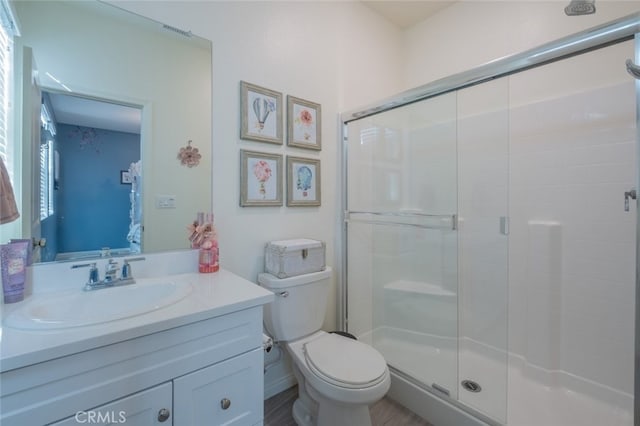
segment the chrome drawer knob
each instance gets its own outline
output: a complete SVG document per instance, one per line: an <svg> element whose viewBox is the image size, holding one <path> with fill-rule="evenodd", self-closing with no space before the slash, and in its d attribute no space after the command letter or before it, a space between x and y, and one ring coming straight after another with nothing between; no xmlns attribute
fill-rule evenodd
<svg viewBox="0 0 640 426"><path fill-rule="evenodd" d="M221 400L221 408L224 410L228 409L230 407L231 403L230 399L224 398Z"/></svg>
<svg viewBox="0 0 640 426"><path fill-rule="evenodd" d="M158 415L158 421L160 422L164 422L169 419L170 415L170 411L167 409L163 408L159 410Z"/></svg>

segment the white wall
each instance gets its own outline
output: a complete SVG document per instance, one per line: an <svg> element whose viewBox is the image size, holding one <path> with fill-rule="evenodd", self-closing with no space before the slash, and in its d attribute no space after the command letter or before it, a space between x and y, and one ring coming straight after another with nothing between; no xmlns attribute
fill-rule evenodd
<svg viewBox="0 0 640 426"><path fill-rule="evenodd" d="M616 1L598 0L596 4L597 14L573 17L566 16L563 10L569 1L482 1L464 0L456 3L430 18L408 29L404 34L404 55L405 89L416 87L437 79L470 69L496 59L521 52L554 40L635 12L640 11L640 5L635 1Z"/></svg>
<svg viewBox="0 0 640 426"><path fill-rule="evenodd" d="M263 251L266 241L286 238L305 237L327 241L327 264L335 266L330 303L325 322L325 329L336 329L335 289L339 273L336 249L340 203L338 152L338 113L372 102L400 90L400 31L364 6L354 2L127 2L118 4L134 12L195 33L213 41L213 205L220 242L221 266L255 282L258 273L263 271ZM322 104L322 152L317 152L243 140L239 138L240 121L239 84L242 80ZM322 206L317 208L257 207L239 207L239 149L245 149L320 159L322 175ZM277 366L270 369L266 378L267 394L287 370Z"/></svg>

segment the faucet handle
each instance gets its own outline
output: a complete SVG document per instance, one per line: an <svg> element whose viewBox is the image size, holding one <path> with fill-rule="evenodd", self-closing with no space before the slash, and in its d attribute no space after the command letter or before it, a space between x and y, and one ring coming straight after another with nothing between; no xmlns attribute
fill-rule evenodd
<svg viewBox="0 0 640 426"><path fill-rule="evenodd" d="M127 279L132 278L131 273L131 267L129 263L129 262L140 261L147 259L144 257L134 257L136 258L132 258L124 259L124 263L122 267L121 275L121 279Z"/></svg>
<svg viewBox="0 0 640 426"><path fill-rule="evenodd" d="M91 263L90 267L89 278L89 284L92 284L100 282L98 269L95 262Z"/></svg>
<svg viewBox="0 0 640 426"><path fill-rule="evenodd" d="M100 281L99 278L99 273L95 262L90 263L82 264L77 264L70 267L74 269L85 267L90 267L89 276L87 284L94 284Z"/></svg>

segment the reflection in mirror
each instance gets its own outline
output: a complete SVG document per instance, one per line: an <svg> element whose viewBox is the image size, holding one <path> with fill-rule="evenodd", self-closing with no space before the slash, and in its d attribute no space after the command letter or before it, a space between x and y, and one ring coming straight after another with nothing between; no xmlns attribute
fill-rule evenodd
<svg viewBox="0 0 640 426"><path fill-rule="evenodd" d="M17 190L20 194L21 221L11 238L47 239L47 244L34 252L34 260L61 260L81 256L106 254L101 247L110 247L112 256L119 250L140 250L145 253L189 247L185 229L199 211L211 211L211 43L192 34L133 14L97 1L49 1L12 1L21 34L14 41L15 63L14 108L17 146L13 158ZM123 134L138 135L138 155L119 150L117 164L100 183L88 184L88 178L100 168L71 155L93 155L105 161L109 129L103 125L63 122L55 104L61 99L78 101L103 100L103 106L118 104L135 108L141 116L139 131L114 130ZM41 126L41 99L45 99L56 127L55 143L44 168L40 168L41 148L52 137ZM140 218L137 237L130 218L130 197L134 184L127 183L136 172L128 169L135 163L144 179L138 179ZM182 166L176 154L190 140L203 156L198 167ZM56 214L47 224L42 211L52 205ZM67 141L77 149L75 153L63 152L62 143ZM82 209L99 201L104 203L97 212ZM107 235L119 238L115 241L98 237L101 230L111 230ZM115 207L115 198L125 198L126 207ZM61 199L65 192L75 194L70 202ZM61 243L66 230L76 235ZM45 172L50 161L52 179ZM171 198L170 206L159 201ZM105 191L120 190L117 196ZM44 186L53 188L50 196ZM1 227L3 241L8 237ZM122 150L132 149L135 142Z"/></svg>
<svg viewBox="0 0 640 426"><path fill-rule="evenodd" d="M41 249L41 261L77 259L110 254L125 254L140 253L141 243L142 199L140 150L141 108L60 93L43 91L41 115L40 172L40 236L47 241Z"/></svg>

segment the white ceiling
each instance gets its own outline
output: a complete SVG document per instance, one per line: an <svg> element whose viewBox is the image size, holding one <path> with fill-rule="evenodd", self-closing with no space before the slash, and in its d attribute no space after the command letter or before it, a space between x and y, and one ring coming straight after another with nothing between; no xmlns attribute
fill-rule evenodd
<svg viewBox="0 0 640 426"><path fill-rule="evenodd" d="M53 108L56 123L75 125L100 129L140 134L141 122L141 109L97 100L90 99L59 93L49 93L49 97Z"/></svg>
<svg viewBox="0 0 640 426"><path fill-rule="evenodd" d="M373 1L363 0L364 4L380 14L399 27L404 29L424 20L443 9L456 2L454 1L442 1L420 0L407 1L405 0L387 0Z"/></svg>

